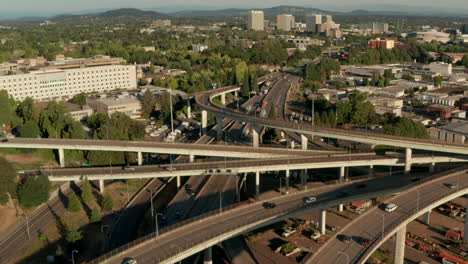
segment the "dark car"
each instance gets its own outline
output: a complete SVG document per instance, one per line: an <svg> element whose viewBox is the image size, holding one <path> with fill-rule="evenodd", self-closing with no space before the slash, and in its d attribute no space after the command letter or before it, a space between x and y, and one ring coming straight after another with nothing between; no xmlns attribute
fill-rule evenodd
<svg viewBox="0 0 468 264"><path fill-rule="evenodd" d="M185 184L185 189L188 190L192 190L193 188L191 184Z"/></svg>
<svg viewBox="0 0 468 264"><path fill-rule="evenodd" d="M364 246L368 246L370 242L370 240L365 238L360 238L359 243Z"/></svg>
<svg viewBox="0 0 468 264"><path fill-rule="evenodd" d="M451 189L454 189L458 186L455 184L450 184L452 183L446 185L446 186Z"/></svg>
<svg viewBox="0 0 468 264"><path fill-rule="evenodd" d="M264 202L263 205L264 208L269 209L273 208L277 205L274 203L268 202Z"/></svg>
<svg viewBox="0 0 468 264"><path fill-rule="evenodd" d="M367 185L363 183L362 184L358 184L356 187L357 189L361 189L367 187Z"/></svg>
<svg viewBox="0 0 468 264"><path fill-rule="evenodd" d="M345 243L348 243L352 241L352 238L351 237L346 235L342 235L341 237L341 241Z"/></svg>

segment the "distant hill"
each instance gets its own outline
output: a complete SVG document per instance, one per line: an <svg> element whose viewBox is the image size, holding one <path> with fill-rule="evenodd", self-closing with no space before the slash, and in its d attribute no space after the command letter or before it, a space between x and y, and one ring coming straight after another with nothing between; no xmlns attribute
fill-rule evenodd
<svg viewBox="0 0 468 264"><path fill-rule="evenodd" d="M129 8L123 8L121 9L111 10L101 13L97 14L98 17L106 18L127 17L153 17L151 18L167 17L167 15L165 14L153 11L144 11L139 9Z"/></svg>
<svg viewBox="0 0 468 264"><path fill-rule="evenodd" d="M246 16L248 11L253 9L248 9L228 8L230 9L210 10L190 10L174 12L169 14L176 16L190 16L194 17L213 16ZM274 16L286 13L291 14L297 16L303 16L309 13L318 13L316 12L325 13L332 13L327 11L315 8L302 7L292 6L275 6L277 7L265 8L257 8L254 10L261 10L265 12L265 16Z"/></svg>

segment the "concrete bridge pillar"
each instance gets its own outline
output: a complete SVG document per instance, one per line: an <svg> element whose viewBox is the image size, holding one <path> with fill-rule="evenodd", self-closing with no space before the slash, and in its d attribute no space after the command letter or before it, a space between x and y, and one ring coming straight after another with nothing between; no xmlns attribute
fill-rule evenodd
<svg viewBox="0 0 468 264"><path fill-rule="evenodd" d="M224 93L222 94L221 95L221 104L224 105L226 104L226 94Z"/></svg>
<svg viewBox="0 0 468 264"><path fill-rule="evenodd" d="M302 150L307 150L308 146L308 139L305 135L301 134L301 144Z"/></svg>
<svg viewBox="0 0 468 264"><path fill-rule="evenodd" d="M340 167L339 170L339 180L342 181L344 180L345 174L345 167L343 166L344 167Z"/></svg>
<svg viewBox="0 0 468 264"><path fill-rule="evenodd" d="M202 134L206 134L207 132L207 112L206 110L202 110L201 113L202 118L201 122L201 126Z"/></svg>
<svg viewBox="0 0 468 264"><path fill-rule="evenodd" d="M412 156L412 149L410 148L406 148L405 151L405 165L404 174L407 175L409 174L411 170Z"/></svg>
<svg viewBox="0 0 468 264"><path fill-rule="evenodd" d="M467 213L468 214L468 206L465 210L466 215L465 213L465 215L464 224L464 230L468 230L468 217ZM464 234L463 239L465 243L468 242L468 232L465 231Z"/></svg>
<svg viewBox="0 0 468 264"><path fill-rule="evenodd" d="M288 194L289 194L289 182L290 172L291 171L287 170L285 172L285 193Z"/></svg>
<svg viewBox="0 0 468 264"><path fill-rule="evenodd" d="M187 102L187 118L191 118L192 117L191 112L191 108L190 99L188 99Z"/></svg>
<svg viewBox="0 0 468 264"><path fill-rule="evenodd" d="M404 257L406 233L406 225L405 225L399 229L396 234L395 254L395 259L394 263L397 264L404 264Z"/></svg>
<svg viewBox="0 0 468 264"><path fill-rule="evenodd" d="M430 220L431 210L427 211L424 215L424 221L426 225L429 225L430 224Z"/></svg>
<svg viewBox="0 0 468 264"><path fill-rule="evenodd" d="M204 262L202 263L207 264L212 264L212 247L210 247L204 250Z"/></svg>
<svg viewBox="0 0 468 264"><path fill-rule="evenodd" d="M374 174L374 165L370 165L369 169L369 173L372 177Z"/></svg>
<svg viewBox="0 0 468 264"><path fill-rule="evenodd" d="M326 232L326 211L327 210L323 209L321 211L320 229L320 231L323 236Z"/></svg>
<svg viewBox="0 0 468 264"><path fill-rule="evenodd" d="M252 146L257 148L258 146L259 148L259 132L253 125L251 129L252 137Z"/></svg>
<svg viewBox="0 0 468 264"><path fill-rule="evenodd" d="M295 141L291 141L290 146L291 149L295 149Z"/></svg>
<svg viewBox="0 0 468 264"><path fill-rule="evenodd" d="M217 141L221 141L222 140L223 126L223 118L218 116L216 116L217 130L216 128L217 134L217 138L216 136Z"/></svg>
<svg viewBox="0 0 468 264"><path fill-rule="evenodd" d="M342 212L343 210L343 204L339 204L338 209L339 212Z"/></svg>
<svg viewBox="0 0 468 264"><path fill-rule="evenodd" d="M307 175L307 169L303 169L305 170L301 170L300 179L301 177L301 185L304 190L308 189L307 188L307 183L306 179Z"/></svg>
<svg viewBox="0 0 468 264"><path fill-rule="evenodd" d="M138 165L143 165L143 157L142 152L137 152L137 155Z"/></svg>
<svg viewBox="0 0 468 264"><path fill-rule="evenodd" d="M234 91L234 96L237 97L238 97L238 91Z"/></svg>
<svg viewBox="0 0 468 264"><path fill-rule="evenodd" d="M435 162L434 162L430 164L429 167L429 173L432 173L430 174L434 173L435 169Z"/></svg>
<svg viewBox="0 0 468 264"><path fill-rule="evenodd" d="M255 194L258 199L260 192L260 173L258 170L255 175Z"/></svg>
<svg viewBox="0 0 468 264"><path fill-rule="evenodd" d="M192 154L190 154L189 157L189 162L192 163L194 162L195 158L196 157Z"/></svg>
<svg viewBox="0 0 468 264"><path fill-rule="evenodd" d="M58 151L59 157L59 161L60 167L65 167L65 161L64 150L63 148L59 148Z"/></svg>
<svg viewBox="0 0 468 264"><path fill-rule="evenodd" d="M101 194L103 194L105 190L104 180L102 179L100 179L99 182L99 189Z"/></svg>

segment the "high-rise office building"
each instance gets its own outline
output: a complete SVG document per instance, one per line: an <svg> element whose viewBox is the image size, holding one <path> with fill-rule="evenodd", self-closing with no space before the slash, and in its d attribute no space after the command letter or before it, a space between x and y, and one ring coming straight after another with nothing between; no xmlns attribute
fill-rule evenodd
<svg viewBox="0 0 468 264"><path fill-rule="evenodd" d="M461 29L463 35L464 34L468 34L468 24L463 24L460 29Z"/></svg>
<svg viewBox="0 0 468 264"><path fill-rule="evenodd" d="M277 27L279 30L290 31L295 25L295 19L293 15L287 14L280 14L282 15L277 15Z"/></svg>
<svg viewBox="0 0 468 264"><path fill-rule="evenodd" d="M322 23L332 24L333 23L332 16L330 15L323 15L322 18Z"/></svg>
<svg viewBox="0 0 468 264"><path fill-rule="evenodd" d="M262 11L250 10L248 16L248 29L257 30L264 30L264 12Z"/></svg>
<svg viewBox="0 0 468 264"><path fill-rule="evenodd" d="M363 30L367 30L371 31L372 34L386 33L389 31L389 27L388 23L378 22L371 22L373 23L361 24L359 25L359 29Z"/></svg>
<svg viewBox="0 0 468 264"><path fill-rule="evenodd" d="M317 32L317 25L323 24L322 23L322 15L320 14L308 14L307 16L306 14L306 19L307 31L312 32Z"/></svg>

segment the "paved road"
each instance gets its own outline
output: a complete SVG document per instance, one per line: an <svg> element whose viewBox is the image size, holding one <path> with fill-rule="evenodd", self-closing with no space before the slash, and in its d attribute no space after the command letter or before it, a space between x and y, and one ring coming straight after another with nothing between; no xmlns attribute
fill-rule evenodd
<svg viewBox="0 0 468 264"><path fill-rule="evenodd" d="M367 186L365 190L357 189L356 184L350 182L320 187L294 194L284 196L274 199L277 205L275 209L264 209L261 202L238 207L210 217L201 216L203 220L191 222L191 224L170 230L166 232L162 231L160 236L138 246L131 247L123 254L112 257L106 260L96 259L100 263L118 263L123 257L133 257L142 263L157 263L166 260L174 262L214 244L247 231L294 216L303 214L307 212L331 207L341 203L389 194L411 183L411 177L395 176L373 179L366 181ZM303 204L303 196L317 196L317 202L309 205ZM191 248L195 251L185 251Z"/></svg>
<svg viewBox="0 0 468 264"><path fill-rule="evenodd" d="M451 193L455 192L458 190L448 188L445 184L450 183L457 184L460 190L468 187L468 170L464 170L445 177L441 177L427 184L419 186L413 190L407 192L403 192L387 201L386 203L394 203L398 205L398 209L396 211L389 213L379 208L374 208L368 211L355 220L349 225L339 232L343 235L353 236L353 241L349 243L345 243L340 240L341 237L331 239L306 263L332 263L337 264L358 263L365 260L361 259L364 247L356 241L360 238L377 239L381 236L383 225L386 234L390 233L394 228L402 222L404 218L412 215L417 208L422 211L428 211L423 209L425 203L447 197ZM343 254L337 255L337 252L342 252L349 257L350 262L347 262L346 258ZM468 188L465 192L468 193Z"/></svg>
<svg viewBox="0 0 468 264"><path fill-rule="evenodd" d="M1 234L0 247L0 263L11 263L18 255L17 253L26 246L29 239L27 226L29 227L29 231L31 239L35 239L40 232L51 223L59 219L66 210L65 204L64 204L62 199L70 193L70 189L66 188L64 192L49 200L50 201L34 211L32 215L28 216L27 225L24 219L20 221L13 227Z"/></svg>
<svg viewBox="0 0 468 264"><path fill-rule="evenodd" d="M450 143L437 140L427 139L420 139L380 134L368 133L342 129L320 127L305 123L298 123L282 120L274 120L253 116L212 103L211 99L223 93L232 91L234 87L227 87L200 93L196 97L196 102L201 108L218 116L242 122L251 123L262 126L281 129L303 134L314 134L323 137L335 138L370 144L383 144L398 147L428 150L461 154L468 154L468 148L466 144Z"/></svg>

